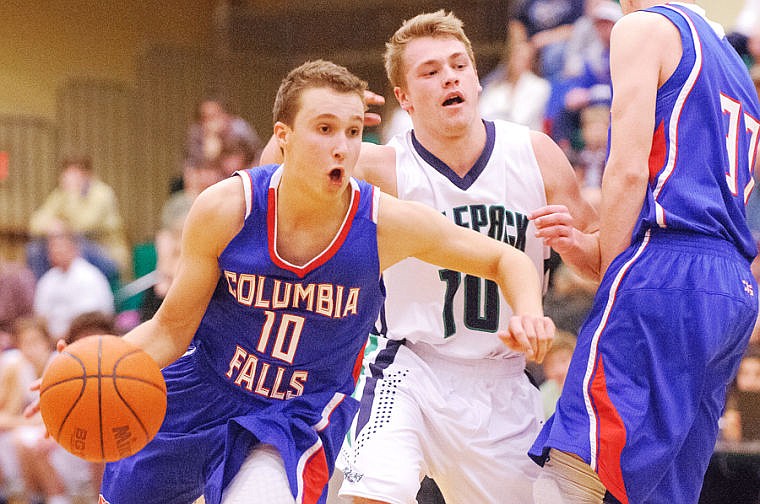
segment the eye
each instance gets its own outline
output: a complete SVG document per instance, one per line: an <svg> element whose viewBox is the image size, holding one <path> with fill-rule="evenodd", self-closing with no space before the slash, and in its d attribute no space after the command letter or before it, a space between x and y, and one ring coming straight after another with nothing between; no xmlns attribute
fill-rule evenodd
<svg viewBox="0 0 760 504"><path fill-rule="evenodd" d="M323 124L318 126L318 130L322 133L326 133L324 134L330 133L331 129L329 125Z"/></svg>
<svg viewBox="0 0 760 504"><path fill-rule="evenodd" d="M354 137L360 136L362 132L361 129L362 128L350 128L349 131L349 136Z"/></svg>

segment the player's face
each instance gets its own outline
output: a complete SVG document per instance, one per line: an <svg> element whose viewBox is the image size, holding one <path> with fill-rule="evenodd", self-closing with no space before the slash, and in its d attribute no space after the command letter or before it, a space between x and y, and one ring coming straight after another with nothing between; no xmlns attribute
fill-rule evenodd
<svg viewBox="0 0 760 504"><path fill-rule="evenodd" d="M405 83L402 87L396 88L396 95L402 107L410 113L416 130L440 131L442 133L460 134L467 128L479 123L478 98L481 89L475 67L468 55L464 44L455 37L424 37L413 40L406 46L404 53Z"/></svg>
<svg viewBox="0 0 760 504"><path fill-rule="evenodd" d="M345 189L359 155L362 138L364 107L362 100L357 93L341 93L329 88L311 88L303 91L300 100L300 108L295 117L291 128L279 122L275 129L275 134L283 147L286 167L303 172L309 179L310 185L319 189L324 187L333 191Z"/></svg>

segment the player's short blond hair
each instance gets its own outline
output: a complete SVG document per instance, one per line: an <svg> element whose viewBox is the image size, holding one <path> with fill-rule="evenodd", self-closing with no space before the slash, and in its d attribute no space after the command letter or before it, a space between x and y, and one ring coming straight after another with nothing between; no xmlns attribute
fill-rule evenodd
<svg viewBox="0 0 760 504"><path fill-rule="evenodd" d="M405 85L403 58L405 48L408 43L415 39L423 37L452 37L462 42L471 61L475 66L475 58L470 41L463 30L463 22L452 13L447 13L442 9L435 12L420 14L408 20L404 21L402 25L385 44L386 48L384 56L384 61L387 77L393 87Z"/></svg>
<svg viewBox="0 0 760 504"><path fill-rule="evenodd" d="M273 118L275 122L281 122L291 127L301 105L300 98L304 90L322 87L329 88L341 93L356 93L365 104L364 92L367 88L367 83L352 73L344 67L331 62L319 59L321 60L308 61L290 71L282 81L277 93L273 108Z"/></svg>

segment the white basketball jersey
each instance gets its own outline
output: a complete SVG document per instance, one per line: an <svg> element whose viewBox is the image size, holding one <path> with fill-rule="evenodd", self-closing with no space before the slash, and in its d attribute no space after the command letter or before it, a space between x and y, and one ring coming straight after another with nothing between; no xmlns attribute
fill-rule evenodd
<svg viewBox="0 0 760 504"><path fill-rule="evenodd" d="M465 178L461 178L441 161L419 144L411 130L394 137L388 144L396 150L397 190L400 199L417 201L437 209L456 224L473 229L523 250L533 261L543 280L544 264L550 252L535 235L535 225L526 218L529 212L546 204L544 184L532 146L528 127L502 121L486 122L487 137L486 148ZM512 312L501 295L497 283L435 266L410 257L388 269L383 274L387 290L385 309L379 325L391 339L405 339L410 343L424 342L434 345L441 354L459 358L504 358L513 354L494 334L499 330L505 330Z"/></svg>

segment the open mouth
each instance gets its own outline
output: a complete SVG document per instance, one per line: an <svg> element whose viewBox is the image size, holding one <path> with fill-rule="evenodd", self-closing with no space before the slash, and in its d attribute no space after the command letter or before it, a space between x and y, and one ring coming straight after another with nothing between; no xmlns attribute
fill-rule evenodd
<svg viewBox="0 0 760 504"><path fill-rule="evenodd" d="M333 182L339 182L342 180L343 174L343 170L339 169L340 168L336 168L332 170L331 170L329 174L330 180Z"/></svg>
<svg viewBox="0 0 760 504"><path fill-rule="evenodd" d="M451 97L447 99L443 102L443 106L448 106L463 103L464 99L460 96L456 95Z"/></svg>

